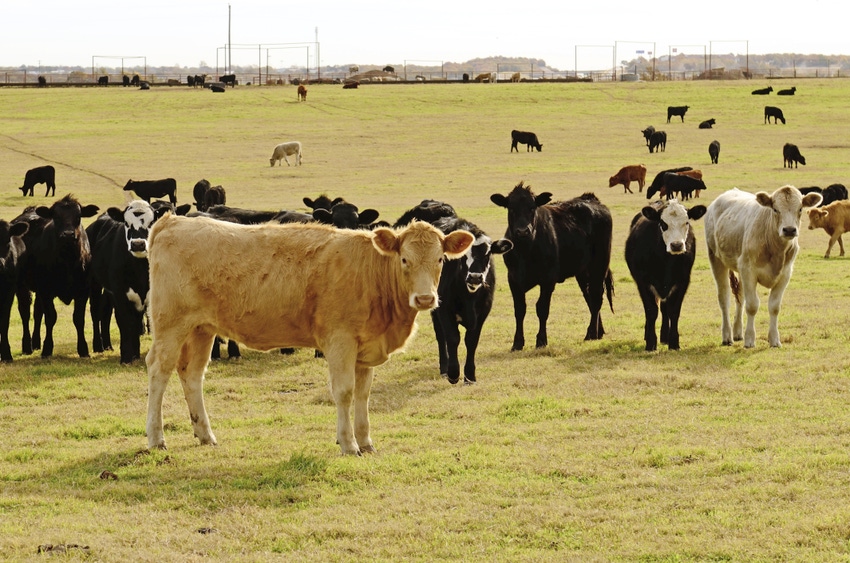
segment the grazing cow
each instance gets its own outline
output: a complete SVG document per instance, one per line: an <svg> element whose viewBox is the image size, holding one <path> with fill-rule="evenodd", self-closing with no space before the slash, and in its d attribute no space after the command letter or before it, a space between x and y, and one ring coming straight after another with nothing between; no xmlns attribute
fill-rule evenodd
<svg viewBox="0 0 850 563"><path fill-rule="evenodd" d="M210 181L203 179L197 182L193 188L193 195L195 207L199 211L205 211L204 196L211 186Z"/></svg>
<svg viewBox="0 0 850 563"><path fill-rule="evenodd" d="M125 191L132 191L141 199L150 203L152 198L158 198L167 197L172 204L176 205L177 201L176 195L177 187L176 180L172 178L164 178L166 179L136 181L132 180L128 180L123 189Z"/></svg>
<svg viewBox="0 0 850 563"><path fill-rule="evenodd" d="M835 201L844 200L848 200L848 192L845 186L841 184L831 184L821 192L823 199L820 205L821 207L829 204Z"/></svg>
<svg viewBox="0 0 850 563"><path fill-rule="evenodd" d="M236 74L229 74L225 75L219 77L219 81L225 85L230 85L231 87L235 87L236 81Z"/></svg>
<svg viewBox="0 0 850 563"><path fill-rule="evenodd" d="M512 153L515 149L518 153L518 143L527 144L527 152L529 151L533 152L534 147L538 152L542 152L542 146L539 142L535 133L522 131L512 130L511 135L512 140L511 149Z"/></svg>
<svg viewBox="0 0 850 563"><path fill-rule="evenodd" d="M307 97L307 90L305 86L303 85L299 85L297 91L298 100L301 101L306 101Z"/></svg>
<svg viewBox="0 0 850 563"><path fill-rule="evenodd" d="M360 212L356 205L342 201L333 205L331 209L318 208L314 209L312 216L317 222L332 225L338 228L353 229L367 228L378 219L379 213L376 209L366 209Z"/></svg>
<svg viewBox="0 0 850 563"><path fill-rule="evenodd" d="M785 124L786 120L780 108L772 106L765 106L764 111L764 124L770 123L770 118L773 117L773 123L776 124L778 120Z"/></svg>
<svg viewBox="0 0 850 563"><path fill-rule="evenodd" d="M539 323L536 347L548 346L547 327L551 298L556 284L574 275L590 311L590 321L585 335L586 340L600 339L605 333L600 313L606 288L609 304L612 309L613 279L609 268L612 237L612 218L609 210L591 192L567 201L549 203L553 194L546 192L536 195L521 182L507 195L493 194L490 199L495 204L508 209L508 227L505 237L514 244L513 251L503 256L508 272L508 280L513 300L516 326L512 350L521 350L525 344L523 326L526 309L525 294L533 287L540 285L540 294L536 307Z"/></svg>
<svg viewBox="0 0 850 563"><path fill-rule="evenodd" d="M652 126L651 125L641 131L645 139L647 147L648 145L649 147L650 140L653 133L655 133L656 129Z"/></svg>
<svg viewBox="0 0 850 563"><path fill-rule="evenodd" d="M225 190L221 185L211 187L204 193L204 202L203 204L204 210L216 205L226 205L226 194Z"/></svg>
<svg viewBox="0 0 850 563"><path fill-rule="evenodd" d="M667 139L665 131L656 131L651 134L648 147L650 154L654 152L666 152L666 143Z"/></svg>
<svg viewBox="0 0 850 563"><path fill-rule="evenodd" d="M149 284L149 275L147 255L149 230L155 220L155 214L149 203L134 199L123 211L113 206L85 229L91 245L91 297L90 309L93 328L93 352L99 352L112 349L110 333L111 312L113 307L120 334L120 363L128 364L140 358L140 339L144 325L144 313L146 309Z"/></svg>
<svg viewBox="0 0 850 563"><path fill-rule="evenodd" d="M716 121L713 117L709 119L701 122L698 127L700 129L711 129L716 123Z"/></svg>
<svg viewBox="0 0 850 563"><path fill-rule="evenodd" d="M432 321L438 346L440 373L446 376L450 384L456 384L460 378L460 365L458 355L460 336L459 325L465 328L464 341L467 353L463 371L464 383L469 384L476 382L475 356L483 325L492 308L496 279L493 255L506 253L514 247L508 238L494 241L473 223L459 217L443 217L434 222L434 226L446 235L459 231L467 231L473 233L474 241L462 259L447 262L443 268L438 287L439 307L431 311Z"/></svg>
<svg viewBox="0 0 850 563"><path fill-rule="evenodd" d="M489 73L482 73L476 76L474 80L475 82L484 83L488 83L492 81L493 81L493 77L491 73L487 72Z"/></svg>
<svg viewBox="0 0 850 563"><path fill-rule="evenodd" d="M134 74L130 81L130 85L133 86L140 86L140 77L138 74Z"/></svg>
<svg viewBox="0 0 850 563"><path fill-rule="evenodd" d="M708 150L712 164L717 164L719 161L720 145L719 141L715 140L709 144Z"/></svg>
<svg viewBox="0 0 850 563"><path fill-rule="evenodd" d="M89 240L81 224L82 218L95 216L99 208L94 205L83 206L70 194L48 206L29 208L12 222L27 222L29 227L24 239L28 255L23 269L24 281L18 295L24 333L22 341L23 353L29 353L41 346L40 335L40 312L44 312L45 336L41 357L52 357L54 347L53 330L57 317L54 301L56 297L67 305L74 301L73 318L77 336L77 351L80 357L89 357L89 352L84 333L85 310L89 295L88 272L91 259ZM30 291L35 291L36 315L32 335L29 330L29 307L31 300Z"/></svg>
<svg viewBox="0 0 850 563"><path fill-rule="evenodd" d="M808 212L809 222L809 229L812 230L819 228L823 228L830 237L827 249L824 258L829 258L831 250L837 240L840 248L840 256L844 256L845 252L843 244L842 235L846 232L850 231L850 201L846 200L839 200L822 207L810 209Z"/></svg>
<svg viewBox="0 0 850 563"><path fill-rule="evenodd" d="M296 141L290 141L279 144L274 148L272 157L270 159L270 165L273 167L277 161L280 166L281 164L281 159L285 160L290 167L290 163L287 157L290 156L295 155L295 164L296 166L301 164L302 156L302 147L300 142Z"/></svg>
<svg viewBox="0 0 850 563"><path fill-rule="evenodd" d="M682 201L688 200L694 192L698 192L707 189L702 179L683 174L671 172L664 175L664 184L661 190L665 193L668 200L672 199L678 193Z"/></svg>
<svg viewBox="0 0 850 563"><path fill-rule="evenodd" d="M667 194L661 191L664 185L664 175L669 172L673 172L677 173L687 171L693 171L692 167L686 167L688 166L663 170L656 174L652 182L647 190L646 197L647 199L651 199L656 193L659 193L659 197L663 197ZM701 179L701 172L700 177Z"/></svg>
<svg viewBox="0 0 850 563"><path fill-rule="evenodd" d="M45 165L28 170L25 175L24 185L19 188L23 193L22 196L34 196L34 186L43 182L46 186L45 198L52 194L55 196L55 168L51 165Z"/></svg>
<svg viewBox="0 0 850 563"><path fill-rule="evenodd" d="M789 89L778 90L777 95L787 96L791 95L795 95L796 89L796 87L792 87Z"/></svg>
<svg viewBox="0 0 850 563"><path fill-rule="evenodd" d="M682 122L684 121L684 117L686 113L690 106L668 106L667 111L667 123L670 123L670 119L674 116L679 116Z"/></svg>
<svg viewBox="0 0 850 563"><path fill-rule="evenodd" d="M773 91L773 90L772 86L768 86L768 87L752 91L751 95L769 95L769 93Z"/></svg>
<svg viewBox="0 0 850 563"><path fill-rule="evenodd" d="M794 262L799 248L798 237L802 209L816 207L823 197L816 192L804 196L793 186L783 186L771 194L764 192L753 194L734 189L722 193L709 205L705 220L705 228L709 260L716 283L722 318L722 344L727 345L743 338L745 348L755 347L754 319L759 307L758 284L770 290L768 308L770 318L768 340L771 347L781 346L778 324L778 317L783 294L791 278ZM729 316L730 287L736 296L736 313L733 328ZM744 332L742 318L744 308L747 313L747 326ZM743 293L743 304L739 297L739 288ZM735 272L740 276L740 284Z"/></svg>
<svg viewBox="0 0 850 563"><path fill-rule="evenodd" d="M783 147L783 167L791 168L792 164L797 168L797 162L806 166L806 159L800 153L799 148L795 145L787 142Z"/></svg>
<svg viewBox="0 0 850 563"><path fill-rule="evenodd" d="M520 82L521 78L521 74L520 72L516 72L511 75L511 82L516 83L516 82Z"/></svg>
<svg viewBox="0 0 850 563"><path fill-rule="evenodd" d="M188 219L168 215L156 223L150 234L150 308L152 343L146 358L149 377L147 435L149 448L165 448L162 415L163 396L171 374L176 368L183 386L195 435L202 444L217 444L204 405L202 382L216 333L263 351L288 346L321 348L328 361L331 392L337 407L337 441L344 455L376 452L369 432L368 403L375 366L383 364L393 352L402 349L412 333L418 312L433 309L438 303L437 288L444 260L462 257L474 239L468 231L457 231L445 236L431 225L419 222L399 231L383 228L372 231L337 229L323 225L275 225L241 226L204 218ZM212 246L225 255L240 257L232 264L207 251ZM354 426L349 417L354 400Z"/></svg>
<svg viewBox="0 0 850 563"><path fill-rule="evenodd" d="M15 296L19 289L19 275L26 248L22 238L28 230L27 222L11 223L0 219L0 362L13 362L8 336L12 306Z"/></svg>
<svg viewBox="0 0 850 563"><path fill-rule="evenodd" d="M625 247L625 257L631 274L637 285L645 313L645 349L652 352L658 348L655 328L660 302L661 320L660 339L671 351L680 349L678 324L683 300L688 288L696 251L695 237L690 221L699 219L706 213L706 207L700 204L688 210L674 199L666 202L658 201L646 207L633 218Z"/></svg>
<svg viewBox="0 0 850 563"><path fill-rule="evenodd" d="M609 178L609 188L619 184L624 185L624 193L633 193L630 188L631 181L637 181L639 186L639 191L642 191L645 184L646 168L644 164L630 165L622 167L617 173Z"/></svg>
<svg viewBox="0 0 850 563"><path fill-rule="evenodd" d="M108 76L102 76L98 78L97 83L100 86L108 86L109 80Z"/></svg>

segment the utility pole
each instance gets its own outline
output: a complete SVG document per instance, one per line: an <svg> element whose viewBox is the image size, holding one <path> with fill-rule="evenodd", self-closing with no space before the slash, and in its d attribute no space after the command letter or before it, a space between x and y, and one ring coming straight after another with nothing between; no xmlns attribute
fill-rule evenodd
<svg viewBox="0 0 850 563"><path fill-rule="evenodd" d="M226 74L230 74L232 71L232 60L231 27L231 6L232 5L228 4L228 42L227 57L226 65L227 69Z"/></svg>

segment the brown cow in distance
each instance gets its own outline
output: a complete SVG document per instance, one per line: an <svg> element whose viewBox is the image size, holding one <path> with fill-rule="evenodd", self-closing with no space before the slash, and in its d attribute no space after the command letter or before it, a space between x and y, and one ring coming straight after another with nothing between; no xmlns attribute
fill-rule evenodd
<svg viewBox="0 0 850 563"><path fill-rule="evenodd" d="M850 200L839 200L822 207L810 209L808 212L809 222L809 229L812 230L819 228L823 228L830 237L827 250L824 257L829 259L831 250L836 241L839 243L840 251L840 256L844 256L845 252L843 244L842 235L846 232L850 231Z"/></svg>
<svg viewBox="0 0 850 563"><path fill-rule="evenodd" d="M615 175L610 177L609 182L609 188L621 183L624 187L624 193L633 193L629 186L632 181L638 181L639 189L641 193L645 184L646 170L645 164L631 165L622 167Z"/></svg>
<svg viewBox="0 0 850 563"><path fill-rule="evenodd" d="M149 377L147 435L149 448L164 448L162 405L167 382L175 369L179 373L195 434L202 444L216 445L204 404L203 381L216 333L259 350L299 347L322 349L329 365L331 394L337 407L337 440L344 455L375 452L369 429L368 403L375 367L385 363L391 354L402 349L412 334L418 313L438 306L438 285L444 260L462 257L475 239L469 231L459 230L446 235L431 225L418 221L403 229L350 230L317 224L285 224L239 225L203 217L189 218L167 215L155 223L149 238L150 287L149 301L152 344L146 359ZM219 255L239 255L239 261L222 261ZM350 421L353 401L354 425Z"/></svg>
<svg viewBox="0 0 850 563"><path fill-rule="evenodd" d="M307 90L306 88L303 84L298 86L297 93L299 101L306 101L307 97Z"/></svg>

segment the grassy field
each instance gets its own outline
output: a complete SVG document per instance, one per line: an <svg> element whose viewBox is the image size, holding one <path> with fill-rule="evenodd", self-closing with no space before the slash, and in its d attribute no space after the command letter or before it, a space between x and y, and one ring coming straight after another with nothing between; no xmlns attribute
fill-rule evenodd
<svg viewBox="0 0 850 563"><path fill-rule="evenodd" d="M555 289L547 349L510 353L515 322L503 264L499 259L496 301L478 351L478 385L453 387L440 377L430 317L421 314L419 332L407 350L376 370L371 403L372 436L380 453L360 458L342 457L335 442L335 412L327 387L326 364L306 349L288 357L245 350L242 361L210 364L205 396L219 447L201 447L193 437L179 383L171 381L165 404L167 451L145 452L146 376L144 362L120 367L117 352L77 358L69 307L60 307L55 357L20 356L20 321L13 311L11 337L15 361L0 370L0 560L33 561L41 545L73 545L63 559L99 561L644 561L850 561L850 352L848 348L848 258L823 259L828 237L802 223L801 249L780 317L781 349L767 347L766 291L756 321L756 349L720 346L720 316L700 223L696 223L698 254L681 322L681 351L644 352L642 306L622 255L629 222L647 200L606 184L621 165L645 163L650 178L663 168L686 165L704 170L703 204L733 186L749 191L850 182L850 109L843 80L807 80L791 98L750 96L757 83L499 84L376 86L344 91L338 86L311 86L308 103L297 103L295 87L242 87L220 94L184 88L128 89L0 89L0 217L11 220L27 205L49 203L40 184L33 199L19 193L25 170L50 162L57 170L57 197L73 192L85 205L123 206L126 180L176 177L180 202L191 202L191 187L202 177L227 188L228 204L259 209L304 209L301 199L324 193L379 210L389 222L426 197L444 200L495 237L505 232L506 212L489 202L491 193L506 193L521 180L562 200L593 190L614 214L614 313L603 309L607 335L599 342L582 341L589 315L573 279ZM268 167L273 146L288 139L304 144L303 167ZM537 132L544 152L509 154L511 128ZM667 152L649 155L640 132L647 124L668 131ZM784 170L780 150L785 142L797 143L809 166ZM765 104L781 106L788 124L763 124ZM528 294L527 342L534 342L536 289ZM685 121L665 124L667 105L690 105ZM713 138L721 142L720 164L710 166L707 147ZM698 130L700 120L716 118L714 130Z"/></svg>

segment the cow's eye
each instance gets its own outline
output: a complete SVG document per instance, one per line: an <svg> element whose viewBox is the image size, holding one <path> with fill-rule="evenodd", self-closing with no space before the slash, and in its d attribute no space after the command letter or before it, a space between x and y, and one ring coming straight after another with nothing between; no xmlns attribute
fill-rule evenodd
<svg viewBox="0 0 850 563"><path fill-rule="evenodd" d="M662 231L666 231L669 228L667 224L663 221L659 221L659 225Z"/></svg>
<svg viewBox="0 0 850 563"><path fill-rule="evenodd" d="M401 260L401 262L403 266L407 266L407 262L406 258L402 257Z"/></svg>

